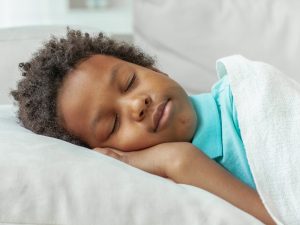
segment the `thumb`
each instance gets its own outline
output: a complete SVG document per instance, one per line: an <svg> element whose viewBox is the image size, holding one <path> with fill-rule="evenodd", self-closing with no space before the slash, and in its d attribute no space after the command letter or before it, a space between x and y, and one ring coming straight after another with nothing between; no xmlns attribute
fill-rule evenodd
<svg viewBox="0 0 300 225"><path fill-rule="evenodd" d="M160 164L160 160L155 153L155 152L149 149L145 149L143 150L128 152L126 152L122 157L122 161L132 166L140 169L145 171L159 176L166 177L166 174Z"/></svg>
<svg viewBox="0 0 300 225"><path fill-rule="evenodd" d="M148 149L136 151L127 152L123 152L115 149L107 148L95 148L94 150L103 154L107 155L123 162L132 166L153 174L164 177L166 177L166 172L160 164L161 160L157 157L157 153L150 148Z"/></svg>

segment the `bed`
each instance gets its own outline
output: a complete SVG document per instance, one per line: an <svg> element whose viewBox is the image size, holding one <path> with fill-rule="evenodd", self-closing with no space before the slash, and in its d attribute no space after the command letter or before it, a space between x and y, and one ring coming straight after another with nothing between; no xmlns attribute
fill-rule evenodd
<svg viewBox="0 0 300 225"><path fill-rule="evenodd" d="M142 171L83 147L79 147L63 141L34 134L18 124L15 114L16 109L8 93L20 76L17 66L19 62L29 59L32 49L36 49L50 34L61 35L65 33L65 27L49 26L51 27L25 27L0 30L0 47L1 51L0 74L0 173L1 180L0 191L0 224L17 224L88 225L92 224L111 225L143 225L222 224L263 224L257 219L219 198L199 188L174 182ZM300 6L297 1L264 0L255 3L248 1L236 2L192 0L188 1L156 0L140 0L134 2L134 42L157 57L159 68L181 83L189 93L197 93L209 90L212 83L216 81L215 60L223 56L239 53L254 59L269 62L292 76L294 71L299 71L300 41L299 12ZM96 29L82 29L94 33ZM294 74L294 79L300 81L299 77Z"/></svg>
<svg viewBox="0 0 300 225"><path fill-rule="evenodd" d="M299 149L300 148L298 132L300 126L298 101L300 97L299 73L300 41L300 15L298 14L300 7L300 1L269 0L255 1L228 1L216 0L212 1L198 0L183 1L161 0L143 0L135 2L135 18L134 22L135 42L143 48L156 56L160 68L182 84L188 92L192 94L209 91L213 83L217 81L216 70L216 61L221 57L239 54L244 57L237 56L225 58L223 64L230 73L231 86L233 90L233 96L236 100L240 124L243 128L241 131L249 163L260 195L267 209L278 224L299 224L300 196L298 192L300 183L298 171ZM272 67L253 61L259 61L274 65L277 69ZM244 68L252 69L250 74ZM249 90L251 79L253 89ZM239 60L245 57L252 60ZM243 82L241 77L246 78Z"/></svg>
<svg viewBox="0 0 300 225"><path fill-rule="evenodd" d="M28 59L33 49L38 48L42 41L48 38L51 34L62 35L66 32L66 27L32 27L5 29L0 31L1 69L0 140L0 175L1 179L0 192L0 224L16 224L89 225L97 224L106 225L130 225L147 224L152 225L181 224L252 224L262 224L251 216L221 199L201 189L187 185L176 184L166 179L142 171L89 149L73 145L63 141L35 134L19 125L16 118L16 108L12 103L12 98L7 94L14 86L20 75L17 67L18 63ZM95 30L82 28L91 33L97 32Z"/></svg>

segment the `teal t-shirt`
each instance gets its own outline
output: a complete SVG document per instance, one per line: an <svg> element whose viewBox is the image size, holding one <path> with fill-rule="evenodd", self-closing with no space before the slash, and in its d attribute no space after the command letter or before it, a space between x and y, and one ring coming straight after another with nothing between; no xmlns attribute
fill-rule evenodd
<svg viewBox="0 0 300 225"><path fill-rule="evenodd" d="M196 112L198 121L197 127L192 142L197 148L201 150L210 158L214 160L237 178L247 184L254 189L256 188L249 166L241 136L237 117L237 113L234 102L227 75L226 75L217 83L213 87L211 93L207 93L203 94L190 96L190 99Z"/></svg>

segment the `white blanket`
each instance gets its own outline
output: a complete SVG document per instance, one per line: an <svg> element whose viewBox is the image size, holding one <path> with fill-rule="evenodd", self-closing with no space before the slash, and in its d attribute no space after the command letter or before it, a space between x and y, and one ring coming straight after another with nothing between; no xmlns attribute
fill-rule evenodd
<svg viewBox="0 0 300 225"><path fill-rule="evenodd" d="M250 167L254 177L258 192L263 202L273 219L279 224L284 224L293 225L300 224L300 84L291 79L272 66L264 63L251 61L241 56L232 56L221 59L217 62L217 69L220 77L227 73L228 75L236 105L241 133Z"/></svg>

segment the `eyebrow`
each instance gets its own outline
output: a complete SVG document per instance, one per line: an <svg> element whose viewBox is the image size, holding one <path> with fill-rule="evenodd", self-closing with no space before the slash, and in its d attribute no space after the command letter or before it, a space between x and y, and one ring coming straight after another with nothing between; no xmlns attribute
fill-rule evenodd
<svg viewBox="0 0 300 225"><path fill-rule="evenodd" d="M119 75L119 70L122 65L123 64L120 63L116 64L112 67L109 80L108 83L109 85L113 85L113 82L114 84L117 78L118 73ZM92 119L90 125L92 132L93 134L95 131L95 129L97 124L100 120L102 115L101 114L99 108L98 110L95 117Z"/></svg>
<svg viewBox="0 0 300 225"><path fill-rule="evenodd" d="M117 75L119 75L119 70L122 65L121 63L117 63L119 64L115 64L112 68L110 76L109 84L112 85L116 80Z"/></svg>

